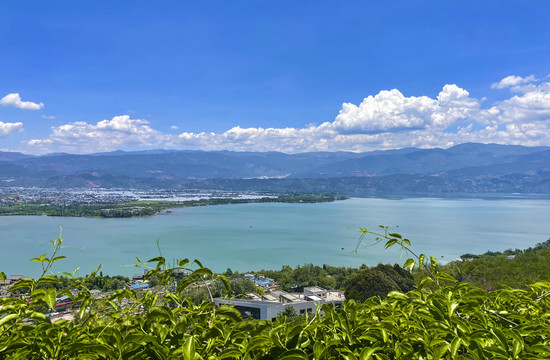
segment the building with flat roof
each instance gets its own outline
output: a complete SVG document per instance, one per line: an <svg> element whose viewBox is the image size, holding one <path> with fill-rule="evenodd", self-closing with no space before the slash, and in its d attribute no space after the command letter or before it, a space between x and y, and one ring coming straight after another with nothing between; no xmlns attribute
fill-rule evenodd
<svg viewBox="0 0 550 360"><path fill-rule="evenodd" d="M291 307L299 314L312 313L316 312L318 307L325 303L334 303L338 305L344 300L343 296L329 296L329 291L315 286L315 289L310 289L307 296L304 288L304 295L296 294L291 294L281 290L272 290L269 294L265 294L260 296L256 295L253 299L237 299L217 298L213 299L217 307L224 304L228 305L232 305L241 313L244 318L251 317L255 319L270 320L274 321L280 313L284 311L287 307Z"/></svg>
<svg viewBox="0 0 550 360"><path fill-rule="evenodd" d="M228 305L232 305L242 314L243 318L250 317L257 319L270 320L275 321L278 315L285 310L286 307L291 307L295 309L297 313L304 314L307 312L312 313L317 311L317 306L319 306L325 302L303 301L299 301L286 303L282 303L278 301L257 300L235 299L215 298L214 301L217 307L224 304Z"/></svg>

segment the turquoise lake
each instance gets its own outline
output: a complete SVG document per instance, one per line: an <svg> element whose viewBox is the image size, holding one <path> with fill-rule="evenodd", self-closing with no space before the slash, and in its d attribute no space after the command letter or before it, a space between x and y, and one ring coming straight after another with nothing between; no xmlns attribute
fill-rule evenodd
<svg viewBox="0 0 550 360"><path fill-rule="evenodd" d="M134 264L136 255L145 260L159 255L155 244L158 239L163 255L170 261L177 258L197 259L215 271L224 271L227 267L241 271L265 269L280 269L282 265L296 266L307 263L357 267L362 264L375 265L380 262L403 263L406 258L397 248L385 250L382 244L360 248L357 255L352 252L359 238L359 227L375 230L378 225L387 225L411 240L414 250L435 256L445 262L453 260L462 254L530 247L550 238L550 201L546 199L459 199L413 198L396 200L373 198L353 198L348 200L330 203L302 204L278 204L274 203L213 206L173 209L172 214L142 218L112 219L29 216L0 217L0 272L35 276L40 273L40 265L27 260L50 250L49 239L57 238L61 226L65 247L61 253L69 258L57 263L52 272L69 271L80 266L78 274L85 275L102 263L103 274L119 274L130 275L142 270L124 266Z"/></svg>

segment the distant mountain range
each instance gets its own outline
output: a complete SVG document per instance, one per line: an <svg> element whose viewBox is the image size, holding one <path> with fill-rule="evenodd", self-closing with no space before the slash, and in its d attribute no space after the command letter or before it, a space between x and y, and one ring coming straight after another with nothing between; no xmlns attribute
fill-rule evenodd
<svg viewBox="0 0 550 360"><path fill-rule="evenodd" d="M422 149L412 148L362 153L340 152L318 152L294 154L286 154L277 152L183 151L154 150L135 152L119 151L86 155L52 154L41 156L32 156L19 153L0 152L0 186L78 187L187 188L201 188L235 190L294 191L320 191L345 193L351 195L374 195L384 193L421 193L491 192L550 193L550 147L529 147L506 145L466 143L446 149Z"/></svg>

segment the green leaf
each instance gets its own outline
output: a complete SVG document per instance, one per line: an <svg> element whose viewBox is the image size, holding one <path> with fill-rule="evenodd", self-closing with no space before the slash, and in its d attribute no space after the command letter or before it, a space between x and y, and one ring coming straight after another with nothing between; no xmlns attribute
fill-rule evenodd
<svg viewBox="0 0 550 360"><path fill-rule="evenodd" d="M48 318L45 314L38 312L33 312L28 316L31 318L39 321L44 322L48 320Z"/></svg>
<svg viewBox="0 0 550 360"><path fill-rule="evenodd" d="M194 259L193 263L197 264L200 268L203 268L204 267L201 262L197 259Z"/></svg>
<svg viewBox="0 0 550 360"><path fill-rule="evenodd" d="M50 261L53 263L57 262L58 261L66 258L66 256L58 256L54 258Z"/></svg>
<svg viewBox="0 0 550 360"><path fill-rule="evenodd" d="M189 265L189 261L186 257L185 259L182 259L177 261L177 265L180 267L183 267L187 265L188 263Z"/></svg>
<svg viewBox="0 0 550 360"><path fill-rule="evenodd" d="M6 276L4 272L0 272L0 281L2 281L4 283L6 280Z"/></svg>
<svg viewBox="0 0 550 360"><path fill-rule="evenodd" d="M396 238L402 239L402 235L398 233L389 233L388 236Z"/></svg>
<svg viewBox="0 0 550 360"><path fill-rule="evenodd" d="M148 309L147 315L147 319L153 321L157 320L172 321L173 317L173 315L170 309L166 307L153 306Z"/></svg>
<svg viewBox="0 0 550 360"><path fill-rule="evenodd" d="M32 279L28 278L24 278L19 280L14 284L11 286L9 290L12 292L15 290L19 289L23 289L27 288L30 289L35 283L36 282Z"/></svg>
<svg viewBox="0 0 550 360"><path fill-rule="evenodd" d="M39 288L34 290L33 290L30 295L32 300L38 302L42 300L46 293L46 290L43 288Z"/></svg>
<svg viewBox="0 0 550 360"><path fill-rule="evenodd" d="M432 269L433 270L435 271L436 270L438 266L438 262L436 258L432 256L430 256L430 261Z"/></svg>
<svg viewBox="0 0 550 360"><path fill-rule="evenodd" d="M462 342L461 338L457 336L452 340L449 351L450 351L451 357L452 358L454 359L456 356Z"/></svg>
<svg viewBox="0 0 550 360"><path fill-rule="evenodd" d="M387 295L388 297L389 298L403 300L409 300L409 297L405 294L401 292L397 291L392 291Z"/></svg>
<svg viewBox="0 0 550 360"><path fill-rule="evenodd" d="M55 304L57 292L56 292L55 288L49 288L48 290L47 288L44 298L44 300L48 306L52 309L56 308L55 307Z"/></svg>
<svg viewBox="0 0 550 360"><path fill-rule="evenodd" d="M209 268L202 267L198 269L194 271L193 270L192 276L197 275L207 275L212 276L213 273L212 272Z"/></svg>
<svg viewBox="0 0 550 360"><path fill-rule="evenodd" d="M404 269L409 269L409 272L413 273L412 272L415 265L415 261L411 258L408 258L410 259L407 259L403 266Z"/></svg>
<svg viewBox="0 0 550 360"><path fill-rule="evenodd" d="M197 282L197 280L190 276L186 278L185 278L181 281L178 284L176 288L176 293L180 293L184 290L189 286Z"/></svg>
<svg viewBox="0 0 550 360"><path fill-rule="evenodd" d="M40 284L45 283L59 283L59 278L56 277L51 275L46 275L48 276L43 276L38 279L38 283Z"/></svg>
<svg viewBox="0 0 550 360"><path fill-rule="evenodd" d="M20 317L16 314L11 314L1 318L0 319L0 327L7 323L14 321Z"/></svg>
<svg viewBox="0 0 550 360"><path fill-rule="evenodd" d="M293 350L288 350L282 353L278 359L281 360L308 360L308 356L307 355L303 350L297 349L291 349Z"/></svg>
<svg viewBox="0 0 550 360"><path fill-rule="evenodd" d="M421 271L424 265L425 259L425 254L420 254L418 260L419 271L420 269Z"/></svg>
<svg viewBox="0 0 550 360"><path fill-rule="evenodd" d="M503 332L499 329L497 328L493 328L492 330L493 334L497 337L502 347L503 348L504 348L506 352L509 350L509 347L507 339Z"/></svg>
<svg viewBox="0 0 550 360"><path fill-rule="evenodd" d="M103 355L107 358L113 359L116 358L115 352L108 347L108 346L101 344L92 344L88 345L83 346L87 351L91 353L95 353ZM78 347L82 347L82 345L78 343Z"/></svg>
<svg viewBox="0 0 550 360"><path fill-rule="evenodd" d="M242 320L242 316L240 312L233 307L232 306L224 305L220 305L215 311L216 315L223 316L227 317L235 322L241 321Z"/></svg>
<svg viewBox="0 0 550 360"><path fill-rule="evenodd" d="M444 272L437 272L435 275L436 278L443 280L456 282L456 279L454 278L450 275Z"/></svg>
<svg viewBox="0 0 550 360"><path fill-rule="evenodd" d="M158 257L156 257L148 260L147 263L154 262L161 263L159 264L164 264L165 262L165 258L160 256Z"/></svg>
<svg viewBox="0 0 550 360"><path fill-rule="evenodd" d="M242 354L241 351L240 351L236 349L227 349L223 351L222 351L218 357L219 360L230 358L241 358Z"/></svg>
<svg viewBox="0 0 550 360"><path fill-rule="evenodd" d="M449 350L450 346L451 345L445 342L443 343L442 343L432 347L432 350L433 358L436 359L442 358L445 353Z"/></svg>
<svg viewBox="0 0 550 360"><path fill-rule="evenodd" d="M181 299L175 294L171 293L167 293L163 295L163 300L164 298L166 302L170 302L170 301L175 303L179 305L181 305Z"/></svg>
<svg viewBox="0 0 550 360"><path fill-rule="evenodd" d="M79 307L79 317L82 318L90 303L92 299L90 298L92 297L85 297L82 301Z"/></svg>
<svg viewBox="0 0 550 360"><path fill-rule="evenodd" d="M529 350L533 351L540 354L550 355L550 346L539 344L535 345L533 345L529 347Z"/></svg>
<svg viewBox="0 0 550 360"><path fill-rule="evenodd" d="M267 348L272 347L268 345L272 345L271 339L265 336L259 336L251 339L249 341L246 349L246 353L248 353L262 347L266 347Z"/></svg>
<svg viewBox="0 0 550 360"><path fill-rule="evenodd" d="M385 245L385 247L386 249L396 244L399 241L396 239L392 239L388 241L387 241Z"/></svg>
<svg viewBox="0 0 550 360"><path fill-rule="evenodd" d="M225 275L219 275L218 278L223 284L225 288L225 290L227 294L231 294L231 285L229 281Z"/></svg>
<svg viewBox="0 0 550 360"><path fill-rule="evenodd" d="M184 360L194 360L196 352L195 347L194 337L191 336L187 338L187 339L183 345L182 349L183 353Z"/></svg>
<svg viewBox="0 0 550 360"><path fill-rule="evenodd" d="M515 330L513 329L512 328L509 332L513 339L512 340L512 350L514 357L518 357L517 356L524 348L524 341L520 334Z"/></svg>
<svg viewBox="0 0 550 360"><path fill-rule="evenodd" d="M373 354L376 350L378 348L375 348L365 347L360 354L359 359L360 360L370 360Z"/></svg>

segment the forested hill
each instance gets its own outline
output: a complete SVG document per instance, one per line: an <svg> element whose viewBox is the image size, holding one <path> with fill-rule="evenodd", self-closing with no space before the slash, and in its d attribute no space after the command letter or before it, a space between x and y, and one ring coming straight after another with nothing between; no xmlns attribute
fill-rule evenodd
<svg viewBox="0 0 550 360"><path fill-rule="evenodd" d="M141 152L116 152L84 155L54 154L42 156L30 156L18 153L0 152L0 186L80 187L203 188L230 190L250 189L270 191L333 191L359 196L375 195L389 191L396 193L516 192L529 193L550 193L550 147L529 147L505 145L466 143L447 149L420 149L412 148L362 153L338 152L324 152L289 154L275 152L183 151L156 150Z"/></svg>

